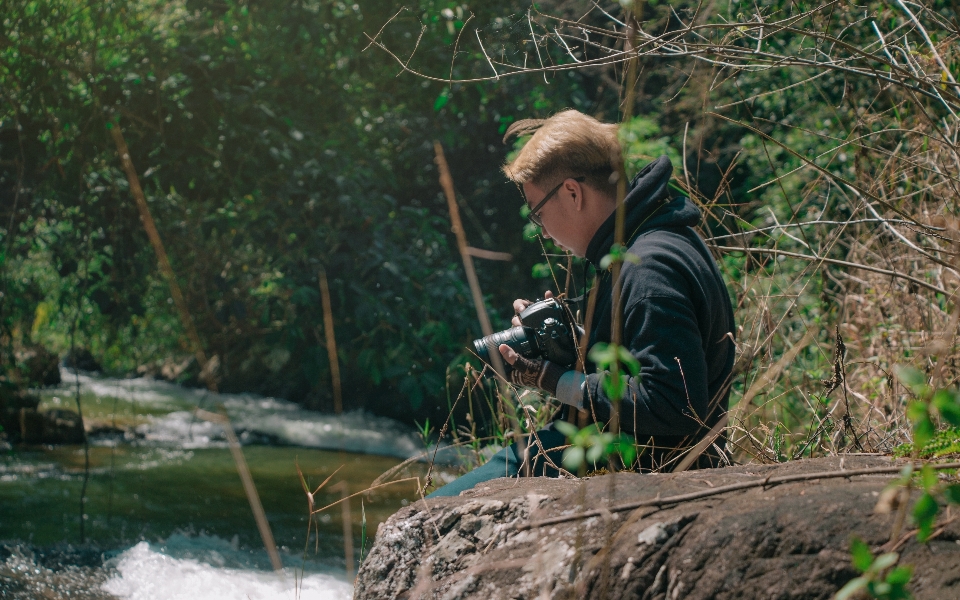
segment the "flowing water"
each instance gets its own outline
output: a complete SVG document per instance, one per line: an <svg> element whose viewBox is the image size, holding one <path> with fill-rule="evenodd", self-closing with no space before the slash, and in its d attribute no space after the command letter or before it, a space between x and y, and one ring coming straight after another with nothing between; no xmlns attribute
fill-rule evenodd
<svg viewBox="0 0 960 600"><path fill-rule="evenodd" d="M41 409L75 409L76 385L90 433L89 474L82 511L83 541L81 545L81 492L85 477L83 446L66 446L8 450L0 460L0 537L6 549L0 557L0 595L63 597L109 597L159 600L181 598L349 598L353 589L347 573L345 518L350 518L354 570L364 548L368 548L378 524L416 497L416 481L387 486L350 502L349 515L338 505L320 514L308 537L308 505L295 468L298 463L312 489L341 468L315 499L318 508L341 498L343 488L329 489L340 480L351 493L367 488L383 472L424 450L416 434L395 422L360 413L335 416L306 411L287 401L244 394L212 394L148 379L113 379L64 373L64 386L44 392ZM221 426L195 418L193 408L225 410L234 424L285 567L284 575L273 574ZM424 476L427 466L415 461L396 477ZM440 481L453 478L447 471L439 472Z"/></svg>

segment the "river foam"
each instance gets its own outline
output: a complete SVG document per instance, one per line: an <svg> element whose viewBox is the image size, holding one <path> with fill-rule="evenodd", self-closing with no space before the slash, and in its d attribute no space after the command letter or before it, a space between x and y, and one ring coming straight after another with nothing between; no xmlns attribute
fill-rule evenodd
<svg viewBox="0 0 960 600"><path fill-rule="evenodd" d="M48 391L49 395L58 394L68 398L77 382L84 394L91 394L110 406L110 399L119 399L124 405L120 410L130 410L143 416L136 432L141 444L173 445L185 449L226 446L225 439L221 425L197 419L192 410L197 407L212 411L223 405L242 443L263 443L388 456L406 459L423 452L423 447L411 430L390 419L375 416L359 411L335 415L306 410L295 403L286 400L249 394L212 394L204 390L189 388L148 378L119 379L75 373L62 369L63 384L58 390Z"/></svg>
<svg viewBox="0 0 960 600"><path fill-rule="evenodd" d="M174 552L165 552L166 547L140 542L110 561L114 575L101 586L104 591L124 600L238 600L346 600L352 597L352 586L342 579L326 573L308 573L302 580L295 583L292 569L285 569L285 579L268 570L233 567L228 543L222 541L199 545L185 558L183 549L169 548ZM191 540L185 539L167 541L171 546L182 546Z"/></svg>

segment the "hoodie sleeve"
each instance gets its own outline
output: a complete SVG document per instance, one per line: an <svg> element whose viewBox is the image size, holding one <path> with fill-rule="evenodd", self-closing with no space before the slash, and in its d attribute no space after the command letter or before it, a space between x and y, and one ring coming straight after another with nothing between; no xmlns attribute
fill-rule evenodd
<svg viewBox="0 0 960 600"><path fill-rule="evenodd" d="M706 360L693 306L689 299L682 296L671 295L664 297L645 297L627 307L624 312L624 343L640 364L640 376L630 378L625 396L620 405L620 430L641 436L654 435L688 435L697 432L701 420L706 417L708 402L708 378ZM613 402L604 394L601 382L602 371L587 376L582 389L582 406L600 422L609 421Z"/></svg>

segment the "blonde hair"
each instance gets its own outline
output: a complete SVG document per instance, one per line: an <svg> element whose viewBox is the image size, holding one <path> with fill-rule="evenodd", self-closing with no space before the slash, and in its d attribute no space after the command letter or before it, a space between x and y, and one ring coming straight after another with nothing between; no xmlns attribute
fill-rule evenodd
<svg viewBox="0 0 960 600"><path fill-rule="evenodd" d="M509 179L518 185L530 182L542 187L555 185L567 177L586 176L589 184L605 195L616 197L616 185L611 176L622 161L617 125L603 123L576 110L568 109L543 120L525 120L514 123L507 132L505 141L513 135L522 135L534 131L532 136L513 160L502 168Z"/></svg>

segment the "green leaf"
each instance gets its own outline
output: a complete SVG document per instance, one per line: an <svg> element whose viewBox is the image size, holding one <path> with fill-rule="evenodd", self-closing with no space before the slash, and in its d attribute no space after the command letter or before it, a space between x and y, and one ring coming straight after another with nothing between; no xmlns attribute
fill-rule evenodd
<svg viewBox="0 0 960 600"><path fill-rule="evenodd" d="M871 566L870 570L874 572L882 571L894 565L899 558L899 554L892 552L880 555L876 558Z"/></svg>
<svg viewBox="0 0 960 600"><path fill-rule="evenodd" d="M850 552L853 565L861 572L866 572L870 567L874 559L873 555L869 547L865 542L858 538L854 538L851 542Z"/></svg>
<svg viewBox="0 0 960 600"><path fill-rule="evenodd" d="M618 349L618 357L621 362L633 376L637 376L640 371L640 364L637 358L624 346L620 346Z"/></svg>
<svg viewBox="0 0 960 600"><path fill-rule="evenodd" d="M960 402L958 402L958 393L954 390L938 390L935 394L932 400L933 405L936 407L941 416L952 425L956 426L960 426Z"/></svg>
<svg viewBox="0 0 960 600"><path fill-rule="evenodd" d="M914 443L916 448L921 448L935 436L935 427L933 423L928 417L924 419L919 421L914 424Z"/></svg>
<svg viewBox="0 0 960 600"><path fill-rule="evenodd" d="M622 399L626 386L626 377L615 373L605 372L602 377L602 383L605 394L612 400L618 401Z"/></svg>
<svg viewBox="0 0 960 600"><path fill-rule="evenodd" d="M908 404L906 413L910 421L915 423L929 418L929 408L927 403L920 401L912 401Z"/></svg>
<svg viewBox="0 0 960 600"><path fill-rule="evenodd" d="M600 367L605 368L615 360L617 355L616 347L614 345L601 342L599 342L592 347L589 353L589 358Z"/></svg>
<svg viewBox="0 0 960 600"><path fill-rule="evenodd" d="M558 431L564 435L569 438L573 438L578 432L578 428L574 425L566 421L558 420L553 423L554 428Z"/></svg>
<svg viewBox="0 0 960 600"><path fill-rule="evenodd" d="M878 598L887 598L892 590L892 586L888 583L884 582L875 582L868 586L868 590L873 597Z"/></svg>
<svg viewBox="0 0 960 600"><path fill-rule="evenodd" d="M848 582L834 597L834 600L848 600L852 598L867 586L868 580L864 577L858 577Z"/></svg>
<svg viewBox="0 0 960 600"><path fill-rule="evenodd" d="M937 474L929 464L925 464L921 469L920 476L922 484L925 490L929 491L937 486L939 482Z"/></svg>
<svg viewBox="0 0 960 600"><path fill-rule="evenodd" d="M589 463L596 463L600 461L604 456L604 446L599 444L594 444L587 450L586 454L586 458Z"/></svg>
<svg viewBox="0 0 960 600"><path fill-rule="evenodd" d="M434 111L440 111L449 101L451 96L448 89L444 88L436 99L434 105Z"/></svg>
<svg viewBox="0 0 960 600"><path fill-rule="evenodd" d="M571 471L576 471L584 462L584 450L582 447L574 446L565 450L562 459L562 463L565 468Z"/></svg>
<svg viewBox="0 0 960 600"><path fill-rule="evenodd" d="M898 365L895 368L895 373L902 383L917 395L923 395L919 392L926 386L926 377L922 372L912 367Z"/></svg>
<svg viewBox="0 0 960 600"><path fill-rule="evenodd" d="M633 438L621 433L619 438L608 445L608 453L616 452L622 458L624 465L628 466L632 464L636 457L637 451Z"/></svg>
<svg viewBox="0 0 960 600"><path fill-rule="evenodd" d="M916 502L913 509L913 518L919 529L918 536L918 540L922 542L927 540L932 531L933 522L938 511L939 507L935 499L930 494L925 492Z"/></svg>
<svg viewBox="0 0 960 600"><path fill-rule="evenodd" d="M954 504L960 504L960 484L951 484L945 488L944 493L947 502Z"/></svg>
<svg viewBox="0 0 960 600"><path fill-rule="evenodd" d="M912 568L908 566L900 566L893 570L887 576L885 581L895 586L903 586L910 582L912 575Z"/></svg>

